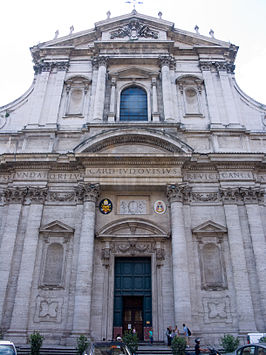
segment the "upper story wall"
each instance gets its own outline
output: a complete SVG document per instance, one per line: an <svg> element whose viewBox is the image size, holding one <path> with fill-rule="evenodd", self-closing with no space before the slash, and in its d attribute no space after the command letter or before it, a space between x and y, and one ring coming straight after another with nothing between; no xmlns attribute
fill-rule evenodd
<svg viewBox="0 0 266 355"><path fill-rule="evenodd" d="M128 87L135 86L142 88L145 93L147 102L147 120L141 124L163 126L176 125L177 129L188 137L189 132L194 135L198 132L214 135L232 135L238 139L228 140L221 149L235 150L233 141L240 140L240 135L264 135L266 128L266 106L256 102L244 94L236 84L234 76L234 64L237 48L232 44L174 28L171 22L134 13L96 23L95 29L74 34L38 45L31 49L35 65L35 74L32 87L22 97L0 109L0 133L6 145L6 135L27 133L37 137L44 131L51 142L51 132L80 132L92 125L120 124L121 93ZM252 151L257 144L245 146L238 143L242 150ZM55 145L50 143L43 145L43 150L56 149ZM18 143L17 149L23 151L26 143ZM219 149L215 147L210 145L209 150ZM6 151L2 144L1 152ZM38 147L38 138L35 145Z"/></svg>

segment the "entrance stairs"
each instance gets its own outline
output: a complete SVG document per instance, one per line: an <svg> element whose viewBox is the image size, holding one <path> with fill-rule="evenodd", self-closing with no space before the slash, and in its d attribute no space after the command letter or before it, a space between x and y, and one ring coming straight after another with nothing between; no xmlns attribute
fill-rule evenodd
<svg viewBox="0 0 266 355"><path fill-rule="evenodd" d="M136 353L136 355L168 355L172 354L171 348L164 344L165 343L160 343L154 342L153 345L147 344L139 344L138 350Z"/></svg>

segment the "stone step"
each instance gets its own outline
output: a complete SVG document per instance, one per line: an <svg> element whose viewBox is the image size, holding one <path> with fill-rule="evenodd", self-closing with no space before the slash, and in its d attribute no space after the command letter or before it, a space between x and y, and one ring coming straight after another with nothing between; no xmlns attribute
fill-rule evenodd
<svg viewBox="0 0 266 355"><path fill-rule="evenodd" d="M42 347L40 350L40 355L77 355L77 352L75 348L73 347L66 347L52 346L50 347ZM17 346L17 354L20 355L30 355L30 346L25 346L27 345L23 346Z"/></svg>

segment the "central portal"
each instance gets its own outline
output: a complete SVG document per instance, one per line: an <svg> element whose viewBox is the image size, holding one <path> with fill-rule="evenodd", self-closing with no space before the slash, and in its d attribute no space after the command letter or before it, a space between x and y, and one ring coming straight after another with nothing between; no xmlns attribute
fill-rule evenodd
<svg viewBox="0 0 266 355"><path fill-rule="evenodd" d="M152 303L151 280L151 258L115 258L115 279L114 302L114 337L118 334L123 334L128 331L132 331L134 327L135 327L139 340L143 340L145 331L147 331L152 325Z"/></svg>

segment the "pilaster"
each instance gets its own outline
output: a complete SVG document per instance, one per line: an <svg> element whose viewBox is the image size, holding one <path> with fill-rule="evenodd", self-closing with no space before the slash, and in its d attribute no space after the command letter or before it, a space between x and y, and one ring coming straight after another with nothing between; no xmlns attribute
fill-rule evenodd
<svg viewBox="0 0 266 355"><path fill-rule="evenodd" d="M167 196L170 203L171 211L171 220L172 242L172 251L173 273L174 300L175 324L180 323L181 320L187 323L191 323L191 308L190 289L189 278L188 257L185 230L183 208L183 204L190 192L191 188L184 184L180 184L176 185L167 185Z"/></svg>
<svg viewBox="0 0 266 355"><path fill-rule="evenodd" d="M248 223L251 237L253 250L255 261L258 280L258 288L257 292L259 292L260 296L264 322L264 327L266 327L266 297L265 299L266 291L266 250L265 237L261 217L259 203L264 197L264 190L260 188L250 187L248 188L240 188L240 193L244 201L248 219Z"/></svg>
<svg viewBox="0 0 266 355"><path fill-rule="evenodd" d="M34 272L36 253L37 255L37 248L39 237L39 230L41 223L44 203L45 201L48 189L45 187L28 187L24 203L30 205L26 228L23 249L20 271L18 279L16 297L12 317L10 329L20 333L23 341L25 333L23 334L27 328L30 304L31 302L31 291Z"/></svg>
<svg viewBox="0 0 266 355"><path fill-rule="evenodd" d="M103 114L105 97L106 81L106 76L108 60L108 57L98 56L94 61L94 65L99 67L98 68L98 72L96 89L94 103L94 107L93 120L98 121L102 121L103 119Z"/></svg>
<svg viewBox="0 0 266 355"><path fill-rule="evenodd" d="M152 87L152 118L153 122L159 122L160 120L160 118L158 110L158 104L157 91L157 87L156 78L152 78L152 83L151 81Z"/></svg>
<svg viewBox="0 0 266 355"><path fill-rule="evenodd" d="M253 306L247 274L248 274L241 228L240 219L238 209L238 205L241 201L241 196L238 188L223 188L219 190L224 204L224 209L228 231L228 239L231 257L231 261L233 270L234 282L234 289L236 297L237 310L239 330L241 332L247 332L251 329L256 329Z"/></svg>
<svg viewBox="0 0 266 355"><path fill-rule="evenodd" d="M22 209L22 205L24 201L27 192L27 188L23 186L24 187L10 187L3 191L4 199L4 203L8 204L8 208L7 213L1 245L0 254L1 285L0 290L0 319L3 315L3 309L9 277L15 245L17 236L18 227Z"/></svg>
<svg viewBox="0 0 266 355"><path fill-rule="evenodd" d="M110 107L108 117L108 121L110 122L114 122L115 120L115 103L116 85L116 79L114 78L112 78L111 83L111 92L110 103Z"/></svg>
<svg viewBox="0 0 266 355"><path fill-rule="evenodd" d="M90 329L91 303L92 293L93 269L94 238L95 230L95 205L99 195L99 184L80 184L76 189L76 195L79 200L83 202L83 211L80 238L79 249L78 264L76 284L74 314L73 331L81 334L88 333Z"/></svg>
<svg viewBox="0 0 266 355"><path fill-rule="evenodd" d="M170 70L170 66L173 62L173 59L169 56L162 56L158 59L160 59L161 70L162 80L162 89L163 99L164 115L165 121L173 121L173 113L172 106L173 105L172 98L171 83Z"/></svg>

